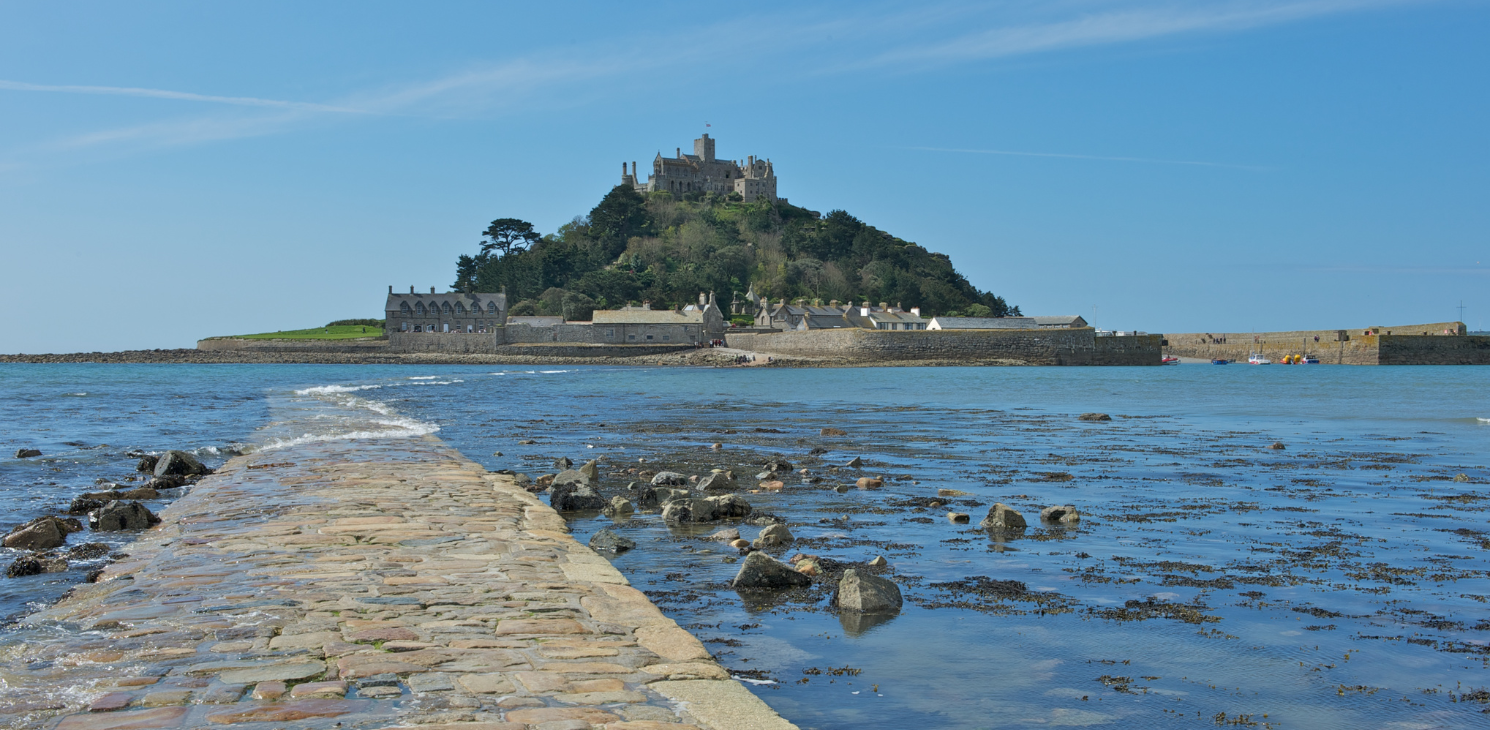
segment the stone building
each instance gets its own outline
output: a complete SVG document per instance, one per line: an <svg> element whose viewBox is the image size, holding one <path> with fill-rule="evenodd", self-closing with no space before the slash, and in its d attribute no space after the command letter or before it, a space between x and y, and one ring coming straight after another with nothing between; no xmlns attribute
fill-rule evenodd
<svg viewBox="0 0 1490 730"><path fill-rule="evenodd" d="M699 345L721 337L726 327L724 315L717 305L714 294L699 294L699 304L675 309L653 310L647 303L615 310L594 310L591 322L539 322L535 320L559 318L519 317L509 318L503 341L509 344L565 343L599 345Z"/></svg>
<svg viewBox="0 0 1490 730"><path fill-rule="evenodd" d="M1040 328L1034 317L951 317L939 316L933 318L926 329L933 330L969 330L992 329L1031 330Z"/></svg>
<svg viewBox="0 0 1490 730"><path fill-rule="evenodd" d="M874 307L868 300L857 306L851 303L841 305L835 299L826 306L807 304L800 300L795 304L787 304L784 298L779 304L771 305L763 297L755 317L755 327L782 330L812 330L854 328L890 330L925 330L928 322L920 316L919 308L905 310L898 306L891 307L885 301Z"/></svg>
<svg viewBox="0 0 1490 730"><path fill-rule="evenodd" d="M505 323L507 310L506 293L452 293L437 294L432 286L428 294L415 292L412 286L408 294L394 293L391 285L385 305L386 331L405 333L458 333L481 334L497 332Z"/></svg>
<svg viewBox="0 0 1490 730"><path fill-rule="evenodd" d="M654 159L652 173L644 183L638 175L636 162L632 162L629 174L623 161L622 185L628 184L641 193L667 191L677 195L693 192L721 194L738 193L747 203L762 196L774 202L778 200L777 183L772 162L751 155L744 160L718 160L715 155L715 141L706 133L694 142L694 154L684 155L678 147L674 158L664 158L659 152Z"/></svg>

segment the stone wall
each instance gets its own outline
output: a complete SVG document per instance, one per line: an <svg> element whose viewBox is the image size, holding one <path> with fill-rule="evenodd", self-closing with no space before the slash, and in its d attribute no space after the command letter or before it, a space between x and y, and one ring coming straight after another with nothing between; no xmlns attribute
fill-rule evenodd
<svg viewBox="0 0 1490 730"><path fill-rule="evenodd" d="M1392 334L1379 336L1378 365L1490 365L1490 336L1481 335L1459 336L1429 336Z"/></svg>
<svg viewBox="0 0 1490 730"><path fill-rule="evenodd" d="M509 325L502 336L507 344L532 343L564 343L610 345L697 344L703 340L702 326L695 324L611 324L568 323L545 327L531 327L527 325Z"/></svg>
<svg viewBox="0 0 1490 730"><path fill-rule="evenodd" d="M689 352L697 349L693 344L672 345L666 344L653 345L649 344L638 345L572 344L538 344L514 344L496 347L495 354L506 356L518 356L548 358L617 358L658 355L671 355Z"/></svg>
<svg viewBox="0 0 1490 730"><path fill-rule="evenodd" d="M424 332L412 332L390 331L389 335L390 351L401 353L485 354L496 354L502 335L500 330L495 334Z"/></svg>
<svg viewBox="0 0 1490 730"><path fill-rule="evenodd" d="M988 363L1039 365L1159 365L1161 335L1097 338L1093 329L1018 330L892 331L853 329L793 331L768 334L728 332L726 339L730 347L760 352L870 362L903 361L979 364Z"/></svg>
<svg viewBox="0 0 1490 730"><path fill-rule="evenodd" d="M361 354L378 354L390 350L390 341L386 339L348 340L313 340L214 338L197 341L197 349L203 351L233 351L273 353L280 352L307 352Z"/></svg>
<svg viewBox="0 0 1490 730"><path fill-rule="evenodd" d="M1250 333L1180 333L1166 335L1165 355L1246 362L1252 353L1259 353L1278 363L1285 355L1314 354L1324 364L1370 365L1385 364L1490 364L1485 344L1475 342L1489 338L1440 334L1445 331L1464 333L1464 325L1459 321L1387 327L1358 328L1347 330L1314 330Z"/></svg>

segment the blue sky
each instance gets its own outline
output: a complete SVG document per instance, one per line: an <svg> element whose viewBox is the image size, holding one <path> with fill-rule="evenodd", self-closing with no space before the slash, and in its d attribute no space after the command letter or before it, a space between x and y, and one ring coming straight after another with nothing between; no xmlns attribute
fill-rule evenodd
<svg viewBox="0 0 1490 730"><path fill-rule="evenodd" d="M1083 314L1101 327L1176 332L1387 325L1455 319L1461 299L1471 328L1490 324L1490 2L1329 0L1047 2L894 4L700 3L0 3L0 301L12 315L0 352L49 352L191 346L198 337L316 326L332 319L379 316L386 286L449 286L457 254L474 251L485 223L502 216L529 219L545 232L586 211L618 180L620 164L687 146L709 123L722 157L769 156L791 202L821 211L841 208L886 231L949 255L970 280L1034 314Z"/></svg>

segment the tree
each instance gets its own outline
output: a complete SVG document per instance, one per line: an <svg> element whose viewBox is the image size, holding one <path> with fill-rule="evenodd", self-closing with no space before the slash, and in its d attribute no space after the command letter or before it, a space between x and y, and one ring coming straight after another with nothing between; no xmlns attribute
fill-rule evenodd
<svg viewBox="0 0 1490 730"><path fill-rule="evenodd" d="M521 251L529 248L541 238L531 223L513 218L495 219L483 233L484 240L481 245L481 254L490 256L494 250L502 256L506 256L516 251Z"/></svg>
<svg viewBox="0 0 1490 730"><path fill-rule="evenodd" d="M650 231L652 222L646 206L646 201L630 185L619 185L612 189L589 214L589 231L591 236L600 243L608 263L624 252L631 237L647 235Z"/></svg>

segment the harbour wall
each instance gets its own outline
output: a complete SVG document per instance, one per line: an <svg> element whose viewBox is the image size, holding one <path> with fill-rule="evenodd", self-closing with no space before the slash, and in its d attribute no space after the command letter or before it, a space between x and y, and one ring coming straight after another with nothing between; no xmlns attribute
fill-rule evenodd
<svg viewBox="0 0 1490 730"><path fill-rule="evenodd" d="M960 364L1087 365L1160 365L1162 335L1148 335L1098 338L1092 328L1077 329L1005 330L886 331L855 329L793 331L771 333L726 333L726 341L730 347L766 353L835 359L851 362L882 362L905 361Z"/></svg>
<svg viewBox="0 0 1490 730"><path fill-rule="evenodd" d="M1490 337L1464 334L1464 325L1458 321L1426 324L1348 329L1308 330L1252 333L1178 333L1166 335L1164 353L1172 356L1245 362L1252 353L1259 353L1278 363L1286 355L1314 354L1324 364L1365 365L1431 365L1490 364Z"/></svg>
<svg viewBox="0 0 1490 730"><path fill-rule="evenodd" d="M302 353L380 354L389 352L389 339L327 340L256 339L234 338L213 338L197 341L197 349L203 351L229 352Z"/></svg>

